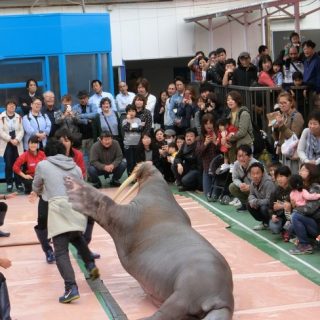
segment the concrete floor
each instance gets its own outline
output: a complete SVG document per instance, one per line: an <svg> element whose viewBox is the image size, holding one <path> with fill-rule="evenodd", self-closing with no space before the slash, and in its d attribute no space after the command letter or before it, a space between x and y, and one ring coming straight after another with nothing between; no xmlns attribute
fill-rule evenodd
<svg viewBox="0 0 320 320"><path fill-rule="evenodd" d="M194 200L180 196L176 196L177 200L190 216L195 229L207 238L225 257L229 263L233 272L234 283L235 313L233 319L238 320L262 320L270 319L274 320L301 319L314 320L319 319L320 309L320 290L318 286L237 236L228 231L226 223L221 220ZM9 208L4 226L0 229L12 232L10 238L0 238L0 256L12 259L12 268L5 270L0 270L5 274L10 293L12 308L12 318L17 320L62 319L70 318L74 319L93 320L110 319L85 280L76 260L72 258L80 291L81 298L68 305L58 304L58 298L63 292L63 282L55 265L49 265L45 262L43 253L37 243L33 228L36 223L36 204L31 204L27 201L27 197L22 195L7 201ZM129 319L133 320L152 315L156 309L149 301L136 281L124 271L118 260L113 242L103 229L96 225L91 246L91 250L101 253L101 259L97 261L104 283ZM103 193L112 194L115 189L103 189Z"/></svg>

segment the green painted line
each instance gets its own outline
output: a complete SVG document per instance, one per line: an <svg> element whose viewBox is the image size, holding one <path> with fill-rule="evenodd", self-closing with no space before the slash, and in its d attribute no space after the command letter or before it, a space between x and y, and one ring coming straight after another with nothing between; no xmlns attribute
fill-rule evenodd
<svg viewBox="0 0 320 320"><path fill-rule="evenodd" d="M75 258L80 269L83 273L88 284L95 295L101 306L110 320L129 320L125 314L115 300L101 279L90 280L87 270L83 261L77 257L78 255L76 248L70 243L69 248L74 258Z"/></svg>
<svg viewBox="0 0 320 320"><path fill-rule="evenodd" d="M282 242L279 235L273 235L268 231L258 231L252 230L252 225L257 222L249 215L236 212L235 208L227 205L214 205L208 202L201 196L187 191L186 194L199 202L207 208L214 214L221 218L231 226L227 229L235 234L251 243L277 260L279 260L291 268L296 270L301 274L316 284L320 284L319 254L315 253L310 255L297 256L289 254L287 247L293 245ZM273 239L278 239L278 243Z"/></svg>

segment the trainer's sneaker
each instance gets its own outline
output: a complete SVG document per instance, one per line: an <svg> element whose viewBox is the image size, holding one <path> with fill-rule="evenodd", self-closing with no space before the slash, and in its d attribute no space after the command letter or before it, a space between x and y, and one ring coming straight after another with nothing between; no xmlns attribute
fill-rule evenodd
<svg viewBox="0 0 320 320"><path fill-rule="evenodd" d="M89 278L92 280L94 280L100 277L99 269L96 266L94 262L90 262L87 266L87 272L88 270Z"/></svg>
<svg viewBox="0 0 320 320"><path fill-rule="evenodd" d="M13 191L13 185L12 184L8 184L7 187L7 192L10 193Z"/></svg>
<svg viewBox="0 0 320 320"><path fill-rule="evenodd" d="M289 250L290 254L294 255L311 254L313 253L313 246L310 244L298 244L296 247L296 248Z"/></svg>
<svg viewBox="0 0 320 320"><path fill-rule="evenodd" d="M79 292L77 286L78 285L72 285L71 287L67 288L66 289L63 295L64 296L59 297L59 302L62 303L70 303L72 301L80 298Z"/></svg>

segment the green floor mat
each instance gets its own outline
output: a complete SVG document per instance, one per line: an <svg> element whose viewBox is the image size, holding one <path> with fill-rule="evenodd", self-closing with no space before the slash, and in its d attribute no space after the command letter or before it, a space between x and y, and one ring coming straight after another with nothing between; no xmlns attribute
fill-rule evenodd
<svg viewBox="0 0 320 320"><path fill-rule="evenodd" d="M193 198L208 209L214 214L230 225L229 231L235 234L270 255L275 259L280 261L289 267L296 270L301 274L315 283L320 285L320 247L315 248L314 254L294 256L289 253L289 250L294 248L293 243L285 243L279 235L272 234L269 230L255 231L251 228L259 223L246 211L241 213L236 211L236 208L230 205L221 205L219 202L209 203L202 194L191 192L178 192L176 187L172 186L171 188L173 192Z"/></svg>

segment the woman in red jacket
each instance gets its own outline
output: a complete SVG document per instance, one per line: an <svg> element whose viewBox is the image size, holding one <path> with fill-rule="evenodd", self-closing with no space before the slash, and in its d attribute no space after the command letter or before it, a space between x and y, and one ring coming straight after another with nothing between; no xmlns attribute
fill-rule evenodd
<svg viewBox="0 0 320 320"><path fill-rule="evenodd" d="M24 185L24 190L25 194L29 194L32 190L32 184L35 172L35 168L40 161L46 158L45 153L39 149L39 142L37 136L31 136L28 141L28 150L23 153L18 157L14 163L13 167L13 171L22 178L22 182Z"/></svg>
<svg viewBox="0 0 320 320"><path fill-rule="evenodd" d="M258 79L258 83L262 86L272 87L276 87L276 85L272 77L273 76L272 61L271 57L267 55L261 58L259 62L259 69L260 71Z"/></svg>

